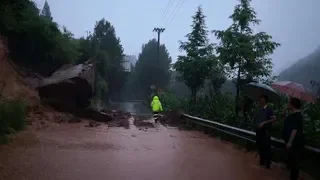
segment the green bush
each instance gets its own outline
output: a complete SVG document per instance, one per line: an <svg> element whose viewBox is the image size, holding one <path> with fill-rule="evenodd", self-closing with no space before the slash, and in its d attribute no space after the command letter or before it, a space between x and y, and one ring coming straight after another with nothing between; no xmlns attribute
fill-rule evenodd
<svg viewBox="0 0 320 180"><path fill-rule="evenodd" d="M309 106L304 113L305 117L304 127L304 131L306 136L306 139L307 143L313 146L320 148L320 103L318 103Z"/></svg>
<svg viewBox="0 0 320 180"><path fill-rule="evenodd" d="M181 98L179 98L172 93L167 92L163 92L159 94L159 97L162 104L163 108L164 111L168 111L173 110L180 109L184 110L184 104L187 102L184 102L185 100Z"/></svg>
<svg viewBox="0 0 320 180"><path fill-rule="evenodd" d="M253 130L254 123L252 117L249 117L248 121L246 126L242 126L244 121L244 117L242 117L242 112L239 113L237 118L235 114L234 107L235 101L232 95L225 93L221 93L210 95L206 95L198 96L195 104L188 99L184 98L180 98L174 94L166 92L164 92L159 95L165 112L166 111L177 109L181 109L184 112L191 115L219 122L237 127L245 128L248 130ZM307 144L316 147L320 148L320 103L315 104L304 104L304 113L305 118L304 125L304 132L307 140ZM271 132L272 136L277 138L281 138L282 134L283 124L283 120L282 113L286 111L287 107L288 99L282 96L280 104L276 105L271 103L270 105L274 110L277 117L277 121L272 125ZM252 108L251 115L258 110L258 106L255 104Z"/></svg>
<svg viewBox="0 0 320 180"><path fill-rule="evenodd" d="M6 136L16 131L20 131L24 129L25 127L26 106L22 101L18 100L11 100L1 99L0 102L0 138L2 143L5 142Z"/></svg>
<svg viewBox="0 0 320 180"><path fill-rule="evenodd" d="M192 102L190 99L184 98L180 98L172 93L164 92L159 95L161 100L164 111L166 111L178 109L182 110L186 113L192 115L225 123L231 123L235 121L234 102L234 98L230 94L224 93L219 93L214 95L208 96L206 95L202 96L198 96L196 103Z"/></svg>

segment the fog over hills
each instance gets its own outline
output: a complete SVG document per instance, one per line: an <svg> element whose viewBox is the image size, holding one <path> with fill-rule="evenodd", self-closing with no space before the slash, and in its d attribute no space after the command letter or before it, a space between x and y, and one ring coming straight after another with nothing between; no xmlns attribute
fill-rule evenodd
<svg viewBox="0 0 320 180"><path fill-rule="evenodd" d="M310 88L312 88L310 82L311 80L320 81L320 45L316 50L311 53L303 58L298 60L298 61L291 66L286 69L279 74L279 80L283 80L294 81L298 83L300 83Z"/></svg>

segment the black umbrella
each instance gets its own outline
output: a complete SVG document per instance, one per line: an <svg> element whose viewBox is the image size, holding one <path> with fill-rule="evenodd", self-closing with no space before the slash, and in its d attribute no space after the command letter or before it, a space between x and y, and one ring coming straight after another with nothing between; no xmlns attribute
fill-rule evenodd
<svg viewBox="0 0 320 180"><path fill-rule="evenodd" d="M251 82L243 86L241 89L242 94L249 97L250 98L254 100L259 100L260 96L263 94L267 96L270 102L278 102L280 101L280 97L278 93L271 87L267 85L264 84Z"/></svg>

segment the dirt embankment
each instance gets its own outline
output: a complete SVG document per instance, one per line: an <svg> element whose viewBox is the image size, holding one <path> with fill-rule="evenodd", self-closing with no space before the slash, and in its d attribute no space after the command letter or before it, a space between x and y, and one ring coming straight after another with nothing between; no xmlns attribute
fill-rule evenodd
<svg viewBox="0 0 320 180"><path fill-rule="evenodd" d="M159 120L162 124L172 126L179 126L183 124L184 124L184 122L182 118L181 119L182 113L182 112L178 110L173 110L171 111L166 112L165 111L164 116L160 117Z"/></svg>
<svg viewBox="0 0 320 180"><path fill-rule="evenodd" d="M28 113L26 120L29 125L36 129L41 129L45 128L49 126L53 123L72 123L79 122L84 119L90 119L90 117L103 122L107 122L109 126L113 126L129 128L129 124L128 119L131 115L123 112L117 111L108 111L106 110L102 113L92 110L91 111L87 110L81 111L85 114L78 113L80 114L72 115L64 112L60 112L50 106L46 104L42 104L39 95L37 88L43 77L37 74L22 68L14 64L8 57L8 49L6 43L5 38L0 36L0 96L9 99L21 100L27 105L27 109ZM96 126L92 123L88 125L89 127ZM77 118L78 115L82 118Z"/></svg>
<svg viewBox="0 0 320 180"><path fill-rule="evenodd" d="M11 61L7 57L8 50L6 44L5 38L0 37L0 94L3 98L10 99L14 99L23 101L27 106L28 115L26 119L29 124L33 124L37 129L42 128L47 126L48 122L54 122L58 119L60 119L66 115L55 111L52 108L41 105L40 98L35 88L41 77L35 73L31 73L17 66Z"/></svg>
<svg viewBox="0 0 320 180"><path fill-rule="evenodd" d="M6 54L7 50L5 47L4 42L0 37L0 59L1 57L0 64L0 94L6 98L13 99L18 99L23 100L28 103L28 106L34 106L39 104L40 100L40 99L37 92L32 88L32 85L28 84L24 78L19 75L17 71L18 67L14 65L11 61L6 58Z"/></svg>

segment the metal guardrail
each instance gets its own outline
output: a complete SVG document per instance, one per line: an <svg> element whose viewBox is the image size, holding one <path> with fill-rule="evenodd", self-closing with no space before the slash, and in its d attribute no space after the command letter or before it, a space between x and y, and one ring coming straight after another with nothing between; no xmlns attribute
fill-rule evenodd
<svg viewBox="0 0 320 180"><path fill-rule="evenodd" d="M252 136L256 136L256 133L252 131L250 131L243 129L227 125L217 122L201 118L193 116L187 114L183 114L184 117L188 118L194 122L194 123L207 127L214 129L239 138L252 142L255 142L255 140L240 135L232 132L230 130L242 133L246 135ZM313 147L309 146L305 146L305 150L306 149L312 152L319 153L320 153L320 149ZM284 144L284 142L283 140L272 137L271 138L272 141L277 143ZM229 130L224 130L224 129L228 129Z"/></svg>

